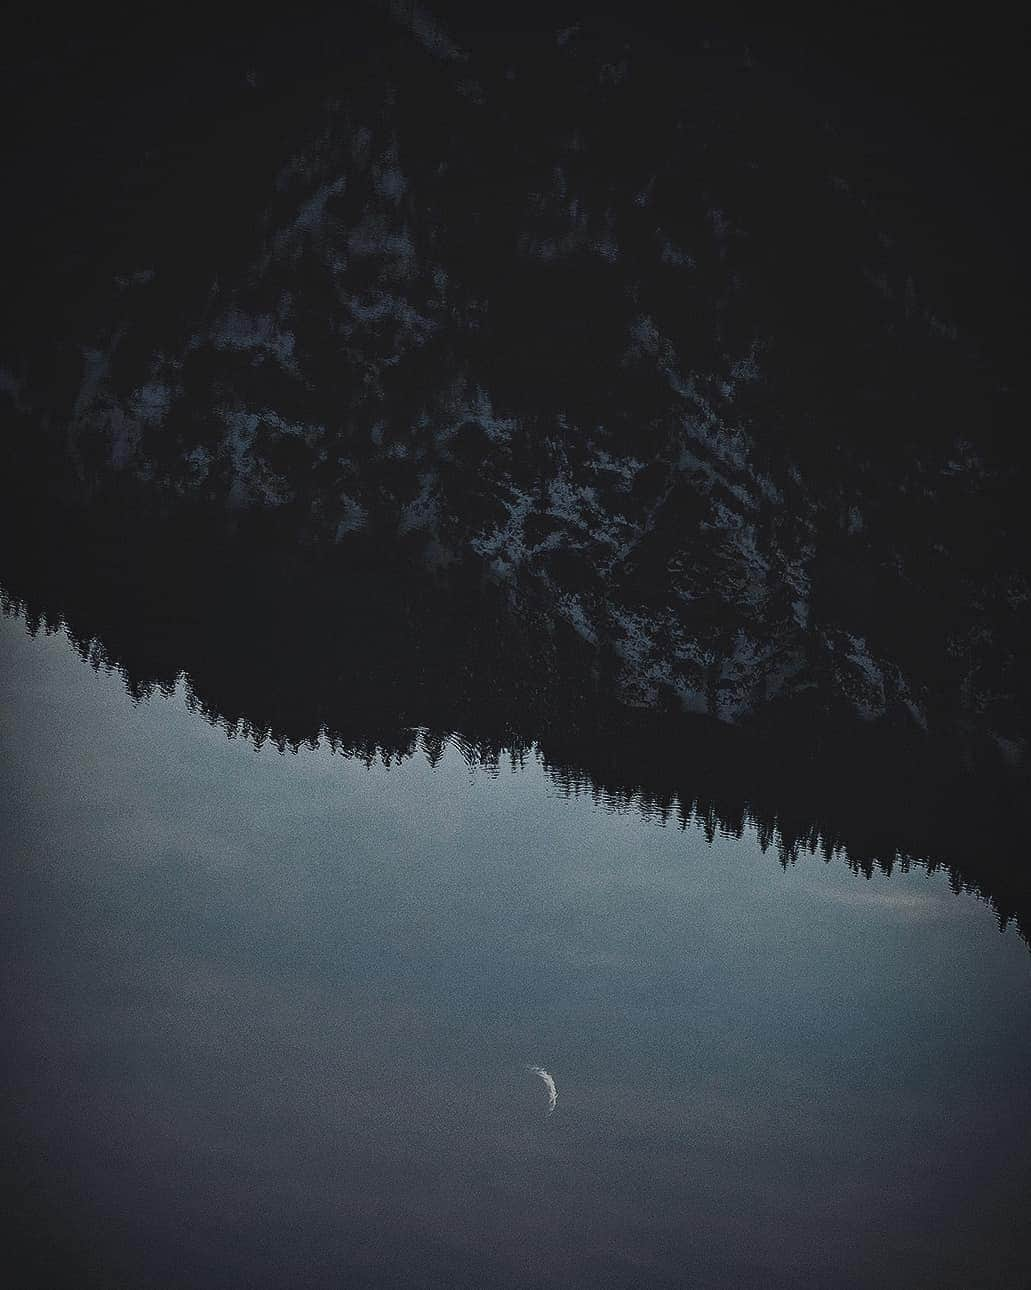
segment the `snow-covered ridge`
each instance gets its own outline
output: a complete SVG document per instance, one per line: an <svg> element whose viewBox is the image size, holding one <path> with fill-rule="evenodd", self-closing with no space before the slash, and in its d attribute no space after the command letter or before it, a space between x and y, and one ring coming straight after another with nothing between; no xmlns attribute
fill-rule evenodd
<svg viewBox="0 0 1031 1290"><path fill-rule="evenodd" d="M648 706L663 698L735 723L802 696L869 721L887 717L926 726L962 713L1016 739L1006 718L1027 611L1027 580L1018 564L991 573L949 566L958 535L977 527L978 502L997 482L977 447L981 372L957 322L941 316L885 231L862 176L834 179L821 141L808 172L793 161L793 192L782 193L776 102L760 79L744 108L715 80L666 120L633 51L583 47L571 34L542 55L534 76L494 77L415 6L397 6L426 65L405 61L402 82L320 105L308 142L270 168L267 204L255 214L249 267L234 280L217 280L188 318L169 325L161 295L181 252L155 244L146 268L112 286L110 313L82 343L82 381L68 407L68 441L85 478L125 471L155 488L227 508L272 508L325 544L366 532L421 549L429 568L473 561L507 590L514 614L531 605L605 657L612 685L627 702ZM736 126L740 111L756 117L752 135Z"/></svg>

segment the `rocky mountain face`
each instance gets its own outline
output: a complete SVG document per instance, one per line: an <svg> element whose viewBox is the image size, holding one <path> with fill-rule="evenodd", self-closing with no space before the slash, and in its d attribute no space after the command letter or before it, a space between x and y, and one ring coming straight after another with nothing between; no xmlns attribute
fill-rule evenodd
<svg viewBox="0 0 1031 1290"><path fill-rule="evenodd" d="M13 357L3 377L17 434L47 436L85 496L100 497L128 482L157 508L202 510L234 528L258 513L273 522L285 549L348 561L371 547L402 551L434 587L471 574L487 582L513 622L575 637L578 659L622 706L707 715L727 724L817 729L872 724L969 740L1016 767L1026 760L1029 613L1020 480L1013 470L1014 378L954 311L955 248L938 244L919 200L865 141L749 53L700 48L674 56L609 23L461 45L422 9L398 6L390 40L313 91L240 122L184 165L97 280L67 387L53 379L41 429L38 384ZM219 235L205 244L205 209Z"/></svg>

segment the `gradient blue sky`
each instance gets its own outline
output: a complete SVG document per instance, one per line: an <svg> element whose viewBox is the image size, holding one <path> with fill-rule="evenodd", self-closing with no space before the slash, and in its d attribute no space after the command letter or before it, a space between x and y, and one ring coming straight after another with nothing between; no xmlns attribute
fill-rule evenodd
<svg viewBox="0 0 1031 1290"><path fill-rule="evenodd" d="M187 710L184 690L133 704L116 674L93 673L60 634L31 640L18 620L2 620L5 995L15 1145L49 1221L74 1229L84 1256L115 1283L178 1286L815 1286L1011 1287L1027 1279L1031 1182L1031 955L1013 932L999 934L991 909L922 871L863 880L840 862L807 857L786 872L749 837L715 840L561 796L538 763L490 776L449 749L435 770L420 756L400 767L368 769L327 749L258 752ZM547 1116L547 1091L526 1064L541 1063L558 1081L559 1108Z"/></svg>

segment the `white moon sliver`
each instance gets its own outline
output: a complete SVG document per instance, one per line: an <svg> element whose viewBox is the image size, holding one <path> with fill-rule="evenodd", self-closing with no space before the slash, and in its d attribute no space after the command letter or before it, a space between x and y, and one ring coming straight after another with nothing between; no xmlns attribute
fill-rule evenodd
<svg viewBox="0 0 1031 1290"><path fill-rule="evenodd" d="M528 1065L525 1069L541 1078L547 1087L549 1097L548 1112L550 1114L554 1111L557 1103L557 1091L554 1079L549 1072L540 1066L532 1065Z"/></svg>

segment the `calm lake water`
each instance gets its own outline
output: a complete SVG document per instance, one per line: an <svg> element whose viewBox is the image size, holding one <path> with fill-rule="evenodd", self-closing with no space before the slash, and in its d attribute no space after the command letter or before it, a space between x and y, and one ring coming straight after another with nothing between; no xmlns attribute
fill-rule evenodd
<svg viewBox="0 0 1031 1290"><path fill-rule="evenodd" d="M1013 930L1000 934L991 908L922 870L857 878L841 859L805 858L786 870L749 835L706 842L702 834L562 795L535 759L491 773L469 766L454 743L434 769L423 756L389 767L344 758L325 746L286 753L230 737L188 708L186 687L134 704L118 676L84 666L62 633L31 639L19 620L2 621L6 1089L15 1240L35 1261L35 1283L135 1287L1025 1287L1031 1274L1031 955ZM558 1085L555 1113L529 1064L547 1068Z"/></svg>

